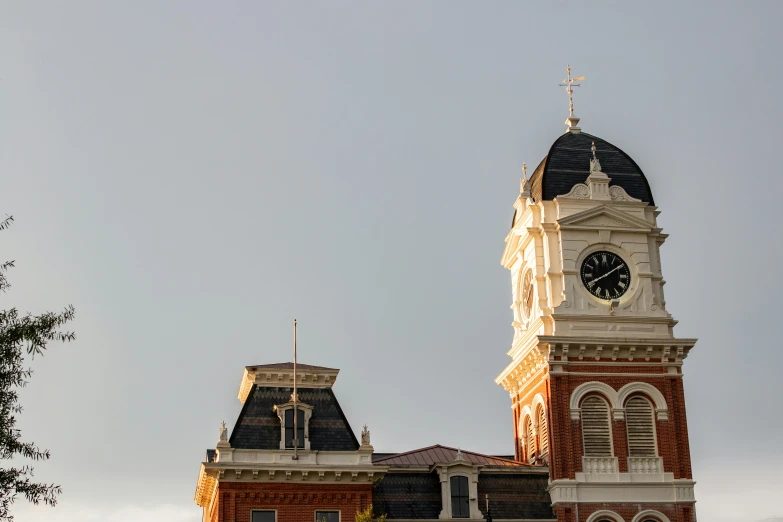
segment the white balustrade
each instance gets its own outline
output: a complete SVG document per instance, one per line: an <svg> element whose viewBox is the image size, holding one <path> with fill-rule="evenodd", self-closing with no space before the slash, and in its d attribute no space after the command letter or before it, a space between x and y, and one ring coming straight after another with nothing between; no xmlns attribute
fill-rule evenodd
<svg viewBox="0 0 783 522"><path fill-rule="evenodd" d="M633 474L658 474L663 473L662 457L629 457L628 461L629 463L629 472Z"/></svg>
<svg viewBox="0 0 783 522"><path fill-rule="evenodd" d="M617 457L583 457L583 472L589 474L614 474L618 473L618 461Z"/></svg>

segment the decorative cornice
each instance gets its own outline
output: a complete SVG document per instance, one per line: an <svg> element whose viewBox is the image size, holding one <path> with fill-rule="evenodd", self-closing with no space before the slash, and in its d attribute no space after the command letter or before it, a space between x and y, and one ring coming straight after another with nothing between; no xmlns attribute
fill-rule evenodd
<svg viewBox="0 0 783 522"><path fill-rule="evenodd" d="M544 336L538 335L533 338L536 342L531 342L504 370L494 381L503 387L513 398L542 371L548 371L554 374L563 373L570 361L594 361L598 364L621 361L630 364L635 360L640 363L653 361L665 366L671 366L670 372L677 372L676 367L681 366L684 359L695 344L697 339L656 338L596 338L584 339L561 336ZM654 376L682 376L678 373L662 373Z"/></svg>
<svg viewBox="0 0 783 522"><path fill-rule="evenodd" d="M203 463L196 494L196 501L203 507L200 502L205 502L211 492L210 488L219 481L234 482L302 482L314 480L325 483L333 483L352 482L373 484L379 481L390 468L386 466L380 466L371 464L358 466L338 466L318 465L314 466L286 465L266 465L262 466L232 462L226 463Z"/></svg>
<svg viewBox="0 0 783 522"><path fill-rule="evenodd" d="M293 368L275 369L248 366L244 370L238 394L239 400L244 404L253 385L264 387L293 387ZM332 388L340 369L329 369L325 368L316 370L310 369L297 369L297 385L303 388Z"/></svg>
<svg viewBox="0 0 783 522"><path fill-rule="evenodd" d="M195 496L196 503L201 507L207 507L213 495L218 482L218 472L215 470L207 470L205 464L202 464L199 475Z"/></svg>

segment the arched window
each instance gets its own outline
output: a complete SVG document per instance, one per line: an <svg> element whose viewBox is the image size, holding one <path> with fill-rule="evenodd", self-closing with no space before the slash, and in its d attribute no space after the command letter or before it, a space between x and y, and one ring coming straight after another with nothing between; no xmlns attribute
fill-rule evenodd
<svg viewBox="0 0 783 522"><path fill-rule="evenodd" d="M650 402L644 397L636 396L628 400L625 406L625 418L629 450L629 457L652 457L657 456L657 452L655 440L655 428L653 412L653 408Z"/></svg>
<svg viewBox="0 0 783 522"><path fill-rule="evenodd" d="M582 431L584 451L584 455L590 457L612 456L612 451L611 436L608 405L604 399L598 396L593 395L588 397L582 402L581 409Z"/></svg>
<svg viewBox="0 0 783 522"><path fill-rule="evenodd" d="M538 411L538 427L539 447L540 449L539 454L542 456L548 453L548 429L545 409L541 406L539 406Z"/></svg>
<svg viewBox="0 0 783 522"><path fill-rule="evenodd" d="M536 447L536 438L531 417L527 417L525 420L525 431L527 451L527 458L528 462L533 462L535 459L537 454Z"/></svg>

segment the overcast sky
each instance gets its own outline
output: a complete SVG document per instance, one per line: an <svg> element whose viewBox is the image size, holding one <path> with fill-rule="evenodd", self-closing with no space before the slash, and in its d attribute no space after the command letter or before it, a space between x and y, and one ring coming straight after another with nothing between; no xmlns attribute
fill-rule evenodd
<svg viewBox="0 0 783 522"><path fill-rule="evenodd" d="M512 336L510 274L499 263L518 190L521 162L535 167L564 129L569 105L560 83L570 61L574 75L588 76L574 96L582 128L625 149L645 171L661 213L659 223L670 236L661 252L668 308L678 321L677 336L700 338L684 366L689 429L700 521L747 522L783 515L778 499L783 482L780 319L783 189L780 2L686 3L361 2L1 1L0 7L0 215L14 214L15 225L0 235L0 260L15 259L11 288L0 303L35 312L75 305L77 342L55 346L31 363L36 373L23 393L22 435L51 450L52 461L36 465L37 478L62 484L64 492L56 509L15 504L20 522L200 521L193 495L204 450L215 445L221 420L233 425L241 409L237 393L243 366L291 360L292 318L299 319L299 361L342 369L334 389L355 432L368 422L377 452L403 451L439 443L487 453L514 453L510 400L493 379L505 367Z"/></svg>

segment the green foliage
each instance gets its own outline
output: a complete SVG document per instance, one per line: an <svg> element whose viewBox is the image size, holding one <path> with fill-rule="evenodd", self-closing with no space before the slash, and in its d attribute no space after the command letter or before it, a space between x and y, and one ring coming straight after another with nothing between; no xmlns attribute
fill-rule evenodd
<svg viewBox="0 0 783 522"><path fill-rule="evenodd" d="M386 522L386 514L375 517L374 516L372 504L362 511L357 511L355 518L355 522Z"/></svg>
<svg viewBox="0 0 783 522"><path fill-rule="evenodd" d="M23 411L18 399L18 389L26 385L33 371L24 368L24 350L33 357L42 355L49 341L72 341L75 337L74 333L61 331L62 327L74 318L74 308L70 306L60 313L47 312L36 316L29 313L21 314L14 308L0 311L0 460L25 458L37 461L50 459L49 450L41 449L32 442L22 442L20 430L16 429L16 416ZM29 465L0 467L0 521L11 521L10 507L19 493L35 505L41 502L54 506L61 489L58 485L32 482L33 468ZM10 286L7 279L7 271L15 266L13 260L0 264L0 292L5 292ZM0 230L6 230L14 220L10 216L0 222Z"/></svg>

